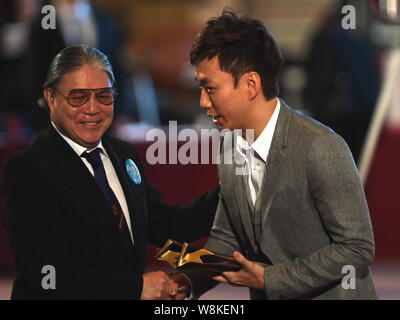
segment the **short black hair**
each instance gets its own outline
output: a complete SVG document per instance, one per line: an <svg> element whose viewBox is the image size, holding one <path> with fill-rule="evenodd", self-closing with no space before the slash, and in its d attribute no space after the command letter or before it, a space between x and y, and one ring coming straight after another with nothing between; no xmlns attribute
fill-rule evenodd
<svg viewBox="0 0 400 320"><path fill-rule="evenodd" d="M218 55L221 70L232 74L236 87L241 76L247 72L254 71L260 74L264 96L269 100L279 95L279 74L283 65L283 58L280 50L275 40L264 24L259 20L252 18L244 17L240 17L229 8L225 8L220 16L209 19L206 23L205 27L195 40L190 53L190 64L196 65L205 59L211 59Z"/></svg>

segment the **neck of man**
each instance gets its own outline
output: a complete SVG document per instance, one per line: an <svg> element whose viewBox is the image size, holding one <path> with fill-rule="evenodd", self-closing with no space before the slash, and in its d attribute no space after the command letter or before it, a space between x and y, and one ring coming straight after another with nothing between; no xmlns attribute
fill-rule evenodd
<svg viewBox="0 0 400 320"><path fill-rule="evenodd" d="M277 97L268 100L254 101L254 106L250 109L253 111L249 113L248 120L248 129L254 129L254 142L258 138L270 120L274 112L278 102ZM243 138L246 139L246 130L243 130Z"/></svg>

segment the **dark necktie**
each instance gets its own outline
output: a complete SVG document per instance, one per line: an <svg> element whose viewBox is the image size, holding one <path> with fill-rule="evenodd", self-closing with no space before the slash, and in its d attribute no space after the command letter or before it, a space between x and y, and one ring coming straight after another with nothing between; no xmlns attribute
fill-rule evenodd
<svg viewBox="0 0 400 320"><path fill-rule="evenodd" d="M117 222L119 230L123 232L128 232L126 223L125 218L119 203L115 195L108 182L100 155L101 149L97 148L90 152L85 152L80 156L87 159L94 171L94 177L98 185L102 191L108 202L112 210Z"/></svg>

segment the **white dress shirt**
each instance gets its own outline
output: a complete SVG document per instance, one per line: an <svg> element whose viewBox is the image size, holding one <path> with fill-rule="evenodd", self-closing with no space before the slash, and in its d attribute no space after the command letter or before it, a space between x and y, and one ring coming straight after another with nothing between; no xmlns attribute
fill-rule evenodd
<svg viewBox="0 0 400 320"><path fill-rule="evenodd" d="M244 156L245 164L249 173L247 180L252 202L254 207L259 192L262 186L268 156L271 145L277 122L280 109L280 102L277 98L277 104L271 118L257 139L249 146L248 142L239 135L237 136L236 143L236 149L243 158Z"/></svg>
<svg viewBox="0 0 400 320"><path fill-rule="evenodd" d="M94 172L92 166L87 160L87 159L80 156L85 152L89 152L97 148L101 149L100 153L106 175L108 182L118 201L120 205L126 221L130 234L133 243L134 243L129 212L126 200L124 194L123 190L119 181L118 177L107 152L103 146L101 140L97 146L89 149L78 144L72 140L61 133L52 121L52 125L61 136L70 146L74 150L93 176L94 176Z"/></svg>

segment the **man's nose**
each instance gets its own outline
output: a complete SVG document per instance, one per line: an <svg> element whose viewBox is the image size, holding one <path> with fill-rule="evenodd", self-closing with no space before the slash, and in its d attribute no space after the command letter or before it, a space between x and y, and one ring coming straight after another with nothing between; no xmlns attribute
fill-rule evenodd
<svg viewBox="0 0 400 320"><path fill-rule="evenodd" d="M96 114L100 112L100 107L99 103L96 98L94 92L91 92L91 94L88 100L84 105L84 112L87 113L92 114Z"/></svg>
<svg viewBox="0 0 400 320"><path fill-rule="evenodd" d="M210 99L209 95L206 90L207 89L202 88L201 90L200 99L200 107L206 109L208 109L212 107L211 99Z"/></svg>

